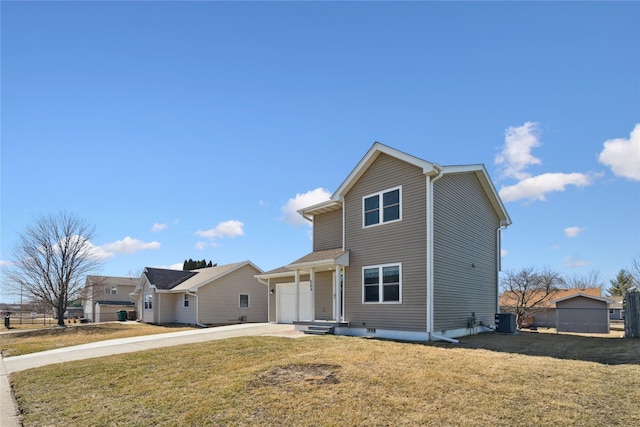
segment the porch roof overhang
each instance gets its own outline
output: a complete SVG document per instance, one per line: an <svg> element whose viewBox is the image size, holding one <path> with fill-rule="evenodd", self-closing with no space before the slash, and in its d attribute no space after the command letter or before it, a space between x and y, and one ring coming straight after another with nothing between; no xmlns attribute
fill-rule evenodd
<svg viewBox="0 0 640 427"><path fill-rule="evenodd" d="M295 274L295 271L304 272L308 272L312 269L321 270L326 269L333 270L338 266L349 266L349 251L341 249L332 249L312 252L287 265L255 276L259 279L264 279L284 277L289 277Z"/></svg>

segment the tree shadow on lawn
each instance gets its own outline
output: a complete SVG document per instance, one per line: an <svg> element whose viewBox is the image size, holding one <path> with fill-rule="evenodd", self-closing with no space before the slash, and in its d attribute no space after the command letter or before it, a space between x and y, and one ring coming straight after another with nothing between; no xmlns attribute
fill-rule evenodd
<svg viewBox="0 0 640 427"><path fill-rule="evenodd" d="M501 352L514 353L532 356L542 356L563 359L586 361L610 365L631 364L640 364L640 339L629 339L571 335L565 334L540 333L521 331L516 334L484 333L459 338L460 345L470 348L478 348Z"/></svg>

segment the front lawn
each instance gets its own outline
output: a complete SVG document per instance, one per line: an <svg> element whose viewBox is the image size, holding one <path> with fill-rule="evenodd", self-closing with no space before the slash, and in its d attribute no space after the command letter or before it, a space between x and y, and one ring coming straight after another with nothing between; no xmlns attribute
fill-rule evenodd
<svg viewBox="0 0 640 427"><path fill-rule="evenodd" d="M492 425L586 425L640 425L640 340L627 340L523 333L519 335L484 335L462 339L461 344L418 344L333 336L292 339L277 337L244 337L120 355L50 366L12 374L11 378L26 426L55 425L190 426L219 425L299 426ZM610 344L622 357L610 356ZM588 349L586 357L581 356L580 345Z"/></svg>

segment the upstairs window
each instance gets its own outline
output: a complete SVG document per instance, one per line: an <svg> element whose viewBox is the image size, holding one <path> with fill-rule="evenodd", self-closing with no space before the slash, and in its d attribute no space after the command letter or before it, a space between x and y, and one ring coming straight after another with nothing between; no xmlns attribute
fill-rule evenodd
<svg viewBox="0 0 640 427"><path fill-rule="evenodd" d="M401 264L385 264L387 265L369 266L363 268L363 303L397 303L401 302Z"/></svg>
<svg viewBox="0 0 640 427"><path fill-rule="evenodd" d="M401 186L388 190L363 197L363 227L368 227L390 222L401 221Z"/></svg>
<svg viewBox="0 0 640 427"><path fill-rule="evenodd" d="M117 295L117 286L105 286L104 290L106 295Z"/></svg>

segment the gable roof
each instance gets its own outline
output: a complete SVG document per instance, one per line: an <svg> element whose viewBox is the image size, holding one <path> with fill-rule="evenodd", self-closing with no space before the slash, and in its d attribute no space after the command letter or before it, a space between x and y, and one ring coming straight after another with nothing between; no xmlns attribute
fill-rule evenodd
<svg viewBox="0 0 640 427"><path fill-rule="evenodd" d="M600 298L601 294L601 288L581 288L559 289L550 292L546 299L537 305L538 308L554 308L556 300L563 300L579 294L587 296ZM518 294L514 292L505 292L499 296L499 305L503 307L510 307L515 306L518 299ZM536 299L534 294L542 294L542 291L529 291L529 299L533 298Z"/></svg>
<svg viewBox="0 0 640 427"><path fill-rule="evenodd" d="M125 277L103 276L92 275L88 275L86 278L85 286L98 286L102 285L107 286L136 286L138 282L139 278Z"/></svg>
<svg viewBox="0 0 640 427"><path fill-rule="evenodd" d="M606 298L610 299L612 302L610 306L610 308L615 309L622 309L623 307L624 297L620 296L607 296Z"/></svg>
<svg viewBox="0 0 640 427"><path fill-rule="evenodd" d="M358 180L382 153L396 158L423 169L424 175L436 175L441 168L438 165L421 159L385 145L378 142L375 142L365 155L334 193L331 200L337 200L348 192Z"/></svg>
<svg viewBox="0 0 640 427"><path fill-rule="evenodd" d="M331 200L298 210L303 217L309 220L312 215L329 212L341 208L343 198L382 153L393 157L422 169L423 175L435 177L445 174L474 173L478 179L486 195L497 214L503 227L512 223L510 218L483 164L451 166L441 166L436 163L431 163L380 143L376 141L365 155L333 194Z"/></svg>
<svg viewBox="0 0 640 427"><path fill-rule="evenodd" d="M331 265L332 266L336 265L349 266L349 260L350 252L341 248L330 249L311 252L287 265L276 268L255 276L262 279L281 277L287 277L292 275L296 269L306 269Z"/></svg>
<svg viewBox="0 0 640 427"><path fill-rule="evenodd" d="M608 304L612 302L612 300L605 298L597 296L590 295L585 293L578 293L571 295L565 296L561 298L552 300L551 303L555 304L559 302L565 301L571 299L581 297L595 300L607 303Z"/></svg>
<svg viewBox="0 0 640 427"><path fill-rule="evenodd" d="M248 265L255 269L257 272L262 273L262 270L249 261L245 261L236 263L193 270L194 275L188 278L183 282L172 288L172 292L179 292L196 291L201 287L221 278L243 267Z"/></svg>
<svg viewBox="0 0 640 427"><path fill-rule="evenodd" d="M196 272L188 271L166 269L146 267L143 274L146 276L150 284L158 289L167 290L172 289L189 278L197 274Z"/></svg>

